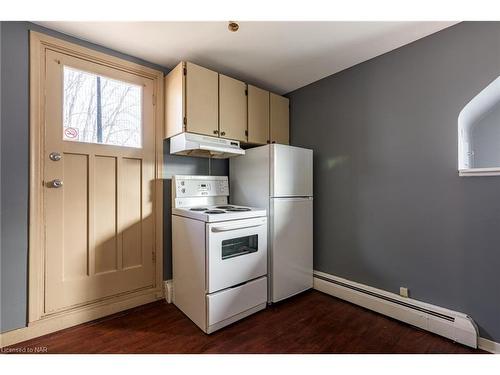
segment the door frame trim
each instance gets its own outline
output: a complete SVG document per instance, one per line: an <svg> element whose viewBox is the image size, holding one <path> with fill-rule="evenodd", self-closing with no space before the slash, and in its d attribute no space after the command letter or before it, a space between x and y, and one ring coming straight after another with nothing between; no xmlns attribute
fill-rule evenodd
<svg viewBox="0 0 500 375"><path fill-rule="evenodd" d="M145 293L157 296L162 296L163 269L163 134L163 72L107 54L34 31L30 31L30 75L29 79L30 101L30 123L29 212L29 229L28 256L29 260L28 281L28 323L29 327L39 320L50 319L51 315L43 315L44 293L44 270L45 262L43 225L43 166L43 124L45 117L45 55L47 50L52 50L150 79L154 82L154 96L155 162L154 246L155 252L155 282L153 288L125 294L132 300ZM90 311L103 303L109 304L113 303L113 297L101 299L78 309L80 311L87 309ZM72 325L78 324L89 319L84 317L91 314L80 314L84 320L72 320ZM117 297L117 302L125 299L122 295ZM65 313L71 314L72 310L66 310Z"/></svg>

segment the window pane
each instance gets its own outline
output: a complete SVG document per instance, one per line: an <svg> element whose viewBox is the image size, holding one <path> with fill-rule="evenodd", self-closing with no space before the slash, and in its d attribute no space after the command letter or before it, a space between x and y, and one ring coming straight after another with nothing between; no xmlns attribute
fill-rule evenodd
<svg viewBox="0 0 500 375"><path fill-rule="evenodd" d="M258 235L252 235L250 236L242 237L225 240L222 241L222 260L235 257L255 252L258 250Z"/></svg>
<svg viewBox="0 0 500 375"><path fill-rule="evenodd" d="M136 85L104 77L65 66L64 73L63 140L70 141L105 144L140 148L142 144L142 86Z"/></svg>

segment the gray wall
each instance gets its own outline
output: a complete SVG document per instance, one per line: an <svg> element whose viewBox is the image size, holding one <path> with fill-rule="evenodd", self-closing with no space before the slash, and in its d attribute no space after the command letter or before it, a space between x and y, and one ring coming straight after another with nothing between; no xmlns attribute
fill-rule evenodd
<svg viewBox="0 0 500 375"><path fill-rule="evenodd" d="M118 52L64 35L28 22L0 22L1 60L1 115L1 238L0 247L1 251L0 327L1 332L25 326L27 315L27 282L28 238L29 120L29 30L39 31L103 52L168 72L167 69ZM171 156L168 152L168 141L165 145L164 171L166 180L164 208L165 214L164 279L171 279L170 205L170 176L176 173L208 173L208 159ZM227 174L228 162L224 161L212 161L212 174Z"/></svg>
<svg viewBox="0 0 500 375"><path fill-rule="evenodd" d="M26 319L27 278L27 258L28 188L28 162L29 154L28 121L29 117L28 98L28 56L27 31L21 24L1 22L1 89L2 93L1 102L1 208L1 271L0 322L2 331L24 326Z"/></svg>
<svg viewBox="0 0 500 375"><path fill-rule="evenodd" d="M314 149L315 186L314 215L314 263L315 269L397 293L400 286L408 287L413 298L470 314L479 325L481 336L500 341L500 301L498 290L500 282L500 177L459 177L457 173L457 117L464 105L500 74L500 22L471 23L466 22L448 29L314 83L291 93L291 144Z"/></svg>

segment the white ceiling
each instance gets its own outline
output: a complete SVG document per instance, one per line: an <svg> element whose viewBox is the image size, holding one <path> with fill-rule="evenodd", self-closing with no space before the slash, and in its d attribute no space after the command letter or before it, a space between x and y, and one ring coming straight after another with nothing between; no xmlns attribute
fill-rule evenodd
<svg viewBox="0 0 500 375"><path fill-rule="evenodd" d="M359 63L414 41L452 25L457 22L240 22L240 31L233 33L228 31L226 22L36 22L41 25L170 68L182 60L188 60L214 70L279 93L286 93Z"/></svg>

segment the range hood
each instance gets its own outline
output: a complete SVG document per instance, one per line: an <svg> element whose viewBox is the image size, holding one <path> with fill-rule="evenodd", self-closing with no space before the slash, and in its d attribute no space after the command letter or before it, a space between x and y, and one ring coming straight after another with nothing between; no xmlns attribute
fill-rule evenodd
<svg viewBox="0 0 500 375"><path fill-rule="evenodd" d="M245 154L245 150L241 149L238 141L219 138L184 132L170 138L170 153L173 154L199 157L216 158L221 159L228 158Z"/></svg>

